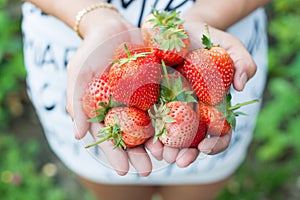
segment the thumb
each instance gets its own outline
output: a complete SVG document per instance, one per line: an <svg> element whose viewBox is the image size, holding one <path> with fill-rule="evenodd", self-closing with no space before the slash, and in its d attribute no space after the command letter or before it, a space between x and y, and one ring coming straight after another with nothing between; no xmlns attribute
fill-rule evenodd
<svg viewBox="0 0 300 200"><path fill-rule="evenodd" d="M234 76L233 83L234 88L238 91L242 91L243 90L245 86L247 81L254 76L255 73L257 68L255 63L249 53L249 57L248 55L244 55L248 57L246 57L240 58L235 60L234 62L235 68L235 72Z"/></svg>

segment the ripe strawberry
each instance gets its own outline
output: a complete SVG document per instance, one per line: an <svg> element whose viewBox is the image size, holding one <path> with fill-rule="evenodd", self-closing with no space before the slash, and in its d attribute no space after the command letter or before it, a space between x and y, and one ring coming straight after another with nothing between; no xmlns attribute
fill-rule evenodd
<svg viewBox="0 0 300 200"><path fill-rule="evenodd" d="M110 89L108 73L104 71L104 73L100 75L93 78L89 83L82 98L82 106L83 110L88 117L91 118L99 118L98 121L103 121L105 116L106 106L104 106L109 104L111 91Z"/></svg>
<svg viewBox="0 0 300 200"><path fill-rule="evenodd" d="M199 121L197 133L195 137L194 138L194 139L191 144L190 147L194 147L197 148L198 144L206 137L207 131L207 127L205 123L200 118Z"/></svg>
<svg viewBox="0 0 300 200"><path fill-rule="evenodd" d="M201 102L199 102L200 116L200 120L202 120L206 125L208 133L209 134L213 136L222 136L228 133L232 130L231 126L227 120L223 117L223 113L220 111L219 111L217 107L205 104Z"/></svg>
<svg viewBox="0 0 300 200"><path fill-rule="evenodd" d="M152 122L155 126L155 135L154 142L158 138L164 145L176 148L181 148L190 147L195 138L197 134L198 126L199 119L197 114L187 103L178 101L173 101L161 106L157 109L155 105L154 108L155 114L152 114L149 110L149 114L153 121Z"/></svg>
<svg viewBox="0 0 300 200"><path fill-rule="evenodd" d="M136 54L134 51L130 52L125 45L127 56L115 61L112 65L109 71L109 76L112 95L113 99L121 103L131 107L131 106L139 108L143 110L147 110L156 103L159 97L159 84L161 80L161 75L160 60L156 56L149 52L144 52Z"/></svg>
<svg viewBox="0 0 300 200"><path fill-rule="evenodd" d="M143 40L145 45L148 46L153 47L155 52L156 56L165 61L168 66L173 66L181 63L188 52L190 48L190 42L188 34L183 28L183 21L179 17L179 12L174 11L170 12L159 12L158 10L154 9L152 14L146 18L143 22L141 26L141 31Z"/></svg>
<svg viewBox="0 0 300 200"><path fill-rule="evenodd" d="M213 45L207 36L202 36L203 44L207 44L205 49L197 49L190 52L187 56L182 67L183 73L191 84L198 98L203 102L212 105L216 105L220 103L224 97L229 91L231 85L233 81L234 69L234 64L231 58L227 52L223 48Z"/></svg>
<svg viewBox="0 0 300 200"><path fill-rule="evenodd" d="M107 140L112 140L116 147L120 147L125 149L135 147L142 144L148 140L154 133L154 129L151 123L151 119L146 111L141 110L137 108L131 107L117 107L111 109L107 114L104 121L105 127L100 131L98 137L101 139L91 144L86 146L86 148L99 144Z"/></svg>
<svg viewBox="0 0 300 200"><path fill-rule="evenodd" d="M199 102L198 105L200 116L200 121L201 121L206 124L207 129L207 133L213 136L222 136L228 133L233 129L234 130L236 126L236 117L240 115L241 115L245 114L241 112L233 112L236 110L245 105L251 104L255 102L259 102L256 100L249 101L231 106L231 96L229 93L220 104L216 106L213 106L202 103L204 102Z"/></svg>

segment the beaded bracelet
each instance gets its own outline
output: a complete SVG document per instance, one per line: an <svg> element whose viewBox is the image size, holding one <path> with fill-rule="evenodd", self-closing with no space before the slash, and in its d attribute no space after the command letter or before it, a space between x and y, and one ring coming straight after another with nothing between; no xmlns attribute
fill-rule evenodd
<svg viewBox="0 0 300 200"><path fill-rule="evenodd" d="M82 38L82 37L79 30L79 26L82 19L86 14L97 9L104 8L110 9L114 11L119 12L117 8L108 3L102 2L100 3L94 4L83 9L78 12L75 18L75 24L73 28L73 29L78 35L78 36Z"/></svg>

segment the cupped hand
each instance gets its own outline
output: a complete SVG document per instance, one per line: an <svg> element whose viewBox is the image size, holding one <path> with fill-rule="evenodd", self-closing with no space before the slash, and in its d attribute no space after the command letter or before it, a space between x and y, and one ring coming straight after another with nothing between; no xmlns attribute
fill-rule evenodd
<svg viewBox="0 0 300 200"><path fill-rule="evenodd" d="M81 139L86 135L89 130L96 140L97 138L97 133L103 128L103 124L97 123L91 123L87 122L88 118L84 113L82 107L82 98L85 89L89 82L95 75L99 75L106 70L113 60L113 52L116 47L123 42L133 41L138 42L140 37L140 31L135 27L122 18L123 17L116 12L104 9L99 9L90 13L83 18L81 26L79 27L83 39L82 43L68 64L67 68L68 76L67 98L66 107L74 123L74 130L76 139ZM114 148L114 144L109 140L98 145L99 147L104 153L111 166L119 175L123 175L127 174L130 168L130 162L140 176L146 176L151 172L152 168L150 158L143 147L139 147L126 150L118 148Z"/></svg>
<svg viewBox="0 0 300 200"><path fill-rule="evenodd" d="M233 86L235 90L239 91L243 90L248 80L253 77L255 73L257 68L255 63L252 57L245 47L239 39L230 34L212 27L208 27L209 32L211 40L215 45L219 45L227 51L231 57L234 63L235 71L233 81ZM225 135L221 137L214 137L206 138L198 144L198 149L202 152L209 154L216 154L226 150L229 145L231 138L231 131ZM192 40L193 48L199 48L203 47L201 38L203 34L207 35L208 34L206 25L200 22L200 23L193 21L186 21L185 26L186 30L189 32L191 40Z"/></svg>
<svg viewBox="0 0 300 200"><path fill-rule="evenodd" d="M231 131L223 136L219 137L208 137L203 140L199 143L198 148L186 148L182 149L167 147L162 144L158 141L155 143L148 141L146 144L146 146L155 158L159 159L163 159L169 163L175 163L180 167L187 167L196 159L200 152L211 155L217 154L226 150L230 143L232 134ZM213 43L222 47L229 53L234 62L235 71L233 83L233 87L238 91L242 91L244 89L245 85L250 78L253 77L256 71L256 65L254 61L249 53L242 43L235 37L225 32L212 27L208 27L210 37ZM203 48L202 41L202 34L208 35L207 31L206 24L196 21L192 21L187 20L185 23L185 29L189 34L191 41L191 50L201 48Z"/></svg>

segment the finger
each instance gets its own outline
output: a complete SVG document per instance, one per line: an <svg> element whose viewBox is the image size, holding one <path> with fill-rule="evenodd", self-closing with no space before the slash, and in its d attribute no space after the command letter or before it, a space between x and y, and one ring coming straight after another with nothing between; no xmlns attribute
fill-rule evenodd
<svg viewBox="0 0 300 200"><path fill-rule="evenodd" d="M176 162L177 166L183 168L189 166L197 157L199 153L199 150L195 148L185 148L180 150L176 159Z"/></svg>
<svg viewBox="0 0 300 200"><path fill-rule="evenodd" d="M166 162L170 163L174 163L176 160L177 156L179 152L179 149L178 148L174 148L166 146L164 146L163 154L163 158Z"/></svg>
<svg viewBox="0 0 300 200"><path fill-rule="evenodd" d="M238 91L242 91L243 90L245 86L247 81L252 77L253 77L256 71L257 67L252 58L249 54L245 53L244 55L240 55L240 56L244 56L243 58L239 57L240 58L235 59L234 65L236 70L234 75L233 84L234 88Z"/></svg>
<svg viewBox="0 0 300 200"><path fill-rule="evenodd" d="M81 113L78 113L76 116L74 121L73 122L73 131L75 135L75 139L79 140L81 139L85 136L89 129L90 125L87 121L87 117Z"/></svg>
<svg viewBox="0 0 300 200"><path fill-rule="evenodd" d="M256 72L257 67L252 57L240 40L233 36L227 33L223 33L227 35L225 36L227 37L222 37L221 44L222 42L221 46L224 47L232 59L234 63L235 71L233 83L234 88L238 91L242 91L244 88L246 83L249 79L253 77Z"/></svg>
<svg viewBox="0 0 300 200"><path fill-rule="evenodd" d="M80 69L82 66L81 62L83 62L78 58L82 58L81 56L77 56L79 53L79 55L83 54L81 50L83 48L79 48L72 60L69 62L67 67L68 69L68 84L67 89L66 104L66 108L74 123L74 129L75 137L76 139L80 139L85 136L88 130L89 126L87 122L87 117L84 113L83 114L81 97L83 96L84 86L85 88L85 83L79 75Z"/></svg>
<svg viewBox="0 0 300 200"><path fill-rule="evenodd" d="M150 138L145 144L145 146L150 152L157 160L162 160L163 158L163 150L164 148L162 143L158 140L155 142L153 142L153 138Z"/></svg>
<svg viewBox="0 0 300 200"><path fill-rule="evenodd" d="M106 141L100 144L99 145L99 146L105 155L112 168L116 171L118 175L123 176L127 174L129 170L129 164L127 152L120 148L115 148L115 144L111 141Z"/></svg>
<svg viewBox="0 0 300 200"><path fill-rule="evenodd" d="M212 155L219 153L227 149L230 143L232 133L230 132L225 135L221 137L216 137L206 138L199 143L198 147L199 151L207 154Z"/></svg>
<svg viewBox="0 0 300 200"><path fill-rule="evenodd" d="M152 169L152 164L149 156L143 147L134 147L136 148L131 148L127 149L128 156L131 163L135 169L136 169L140 176L143 176L141 177L147 176L151 173Z"/></svg>
<svg viewBox="0 0 300 200"><path fill-rule="evenodd" d="M129 170L129 164L127 152L120 148L115 148L115 144L110 140L99 144L100 145L98 145L103 152L112 168L120 175L123 176L127 174ZM92 124L91 125L91 132L94 137L97 141L97 134L103 127L103 125L99 123L94 123Z"/></svg>

